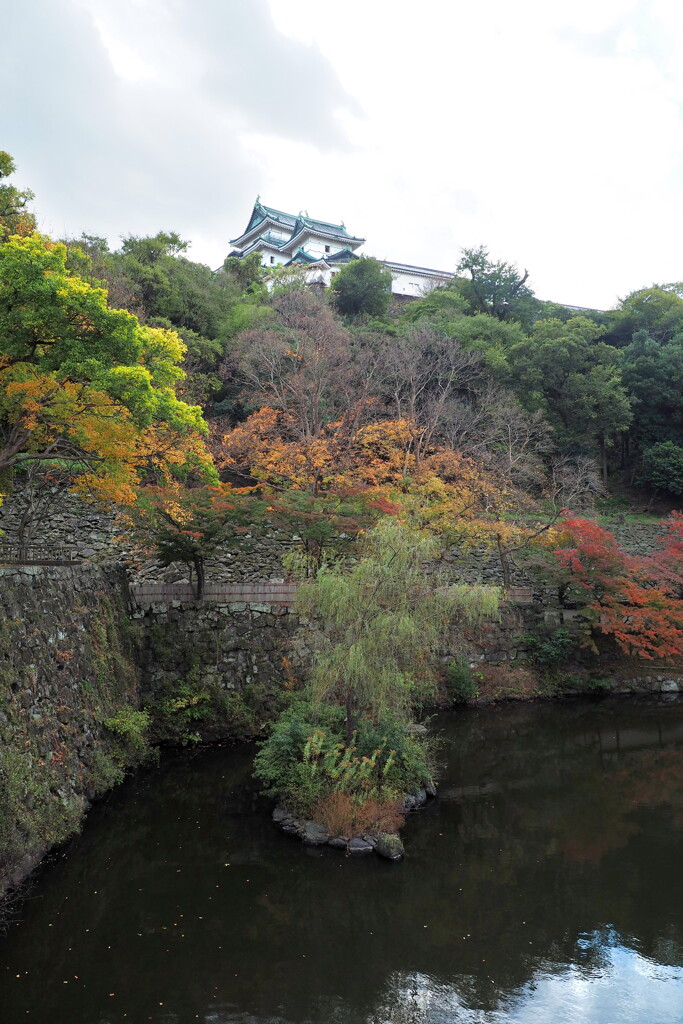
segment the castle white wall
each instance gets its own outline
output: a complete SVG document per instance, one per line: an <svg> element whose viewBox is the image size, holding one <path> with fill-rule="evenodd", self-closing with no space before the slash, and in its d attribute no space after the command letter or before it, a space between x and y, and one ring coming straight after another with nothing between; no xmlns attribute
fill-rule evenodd
<svg viewBox="0 0 683 1024"><path fill-rule="evenodd" d="M264 247L263 249L259 248L253 250L260 253L262 260L262 265L265 267L273 267L280 266L287 262L289 258L287 255L272 250Z"/></svg>
<svg viewBox="0 0 683 1024"><path fill-rule="evenodd" d="M317 259L332 255L342 250L343 246L332 241L326 242L311 236L304 240L302 247L304 251Z"/></svg>
<svg viewBox="0 0 683 1024"><path fill-rule="evenodd" d="M422 296L437 284L443 283L440 279L434 278L427 278L421 275L392 271L392 294L417 297Z"/></svg>
<svg viewBox="0 0 683 1024"><path fill-rule="evenodd" d="M275 238L282 241L286 240L290 237L291 233L285 229L277 228L268 225L267 233L271 235ZM267 232L261 232L265 234Z"/></svg>

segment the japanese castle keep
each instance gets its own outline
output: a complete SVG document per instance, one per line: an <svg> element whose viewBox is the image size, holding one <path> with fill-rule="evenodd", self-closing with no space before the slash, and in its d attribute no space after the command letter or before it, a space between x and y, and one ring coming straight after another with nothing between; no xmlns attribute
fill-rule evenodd
<svg viewBox="0 0 683 1024"><path fill-rule="evenodd" d="M359 257L357 251L366 242L364 238L350 234L343 223L334 224L311 218L305 212L294 215L264 206L258 196L245 231L231 242L234 248L230 256L241 257L256 253L260 253L264 267L299 265L306 268L308 282L328 285L339 267ZM419 297L435 285L445 283L455 275L451 272L441 271L382 260L383 265L392 273L392 294Z"/></svg>

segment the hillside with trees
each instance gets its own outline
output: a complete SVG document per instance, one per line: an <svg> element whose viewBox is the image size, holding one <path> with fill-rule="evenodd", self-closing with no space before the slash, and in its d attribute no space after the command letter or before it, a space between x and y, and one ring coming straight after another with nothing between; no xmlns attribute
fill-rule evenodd
<svg viewBox="0 0 683 1024"><path fill-rule="evenodd" d="M563 587L573 586L585 611L587 638L605 634L628 655L649 659L683 656L683 619L680 520L667 519L659 551L647 559L627 556L594 517L611 505L670 513L683 488L683 284L654 285L632 293L609 312L565 308L534 297L528 272L490 258L485 247L464 251L453 281L397 308L390 303L387 273L374 259L357 259L340 271L328 293L307 287L301 273L263 270L257 258L229 259L217 271L189 259L188 242L169 230L147 238L125 236L117 250L96 236L54 241L36 232L28 191L0 183L0 490L62 486L124 510L132 532L165 564L179 561L193 568L200 596L207 558L268 519L296 533L301 545L287 555L286 570L302 581L300 608L330 623L310 679L285 712L259 756L259 773L273 791L307 814L356 820L394 820L399 795L431 781L429 750L409 726L434 691L436 650L444 630L459 621L463 631L497 613L498 591L425 580L421 565L447 549L496 551L507 586L516 559L534 552ZM14 170L10 156L0 153L2 179Z"/></svg>

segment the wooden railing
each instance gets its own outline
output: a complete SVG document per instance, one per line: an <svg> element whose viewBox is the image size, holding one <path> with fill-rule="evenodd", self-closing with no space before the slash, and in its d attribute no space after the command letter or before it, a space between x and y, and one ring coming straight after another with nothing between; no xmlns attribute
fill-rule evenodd
<svg viewBox="0 0 683 1024"><path fill-rule="evenodd" d="M205 584L202 600L222 603L271 604L289 606L293 604L297 588L297 583L265 582L225 584ZM133 601L139 606L148 605L152 603L163 603L175 600L186 601L196 599L196 590L191 584L134 584L129 587Z"/></svg>
<svg viewBox="0 0 683 1024"><path fill-rule="evenodd" d="M79 552L75 549L57 546L37 545L31 544L27 545L0 543L0 565L81 565L82 559Z"/></svg>
<svg viewBox="0 0 683 1024"><path fill-rule="evenodd" d="M294 582L281 582L260 581L253 582L205 584L202 600L222 603L251 603L292 606L299 585ZM139 606L178 600L183 601L196 600L196 588L190 584L148 583L150 584L132 584L129 589L134 602ZM533 591L531 587L510 587L507 591L507 600L519 604L533 604Z"/></svg>

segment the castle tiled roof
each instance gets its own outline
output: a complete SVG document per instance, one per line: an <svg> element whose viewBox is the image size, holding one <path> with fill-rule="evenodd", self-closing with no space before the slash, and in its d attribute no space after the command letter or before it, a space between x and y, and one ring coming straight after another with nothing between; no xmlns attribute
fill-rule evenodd
<svg viewBox="0 0 683 1024"><path fill-rule="evenodd" d="M336 224L309 217L306 212L294 215L263 205L257 196L246 230L238 237L231 240L231 244L237 246L249 246L258 238L263 238L283 249L295 248L298 242L310 233L324 238L333 238L340 242L345 242L356 248L366 240L353 236L347 230L343 223ZM279 238L272 234L272 230L288 232L288 238Z"/></svg>

